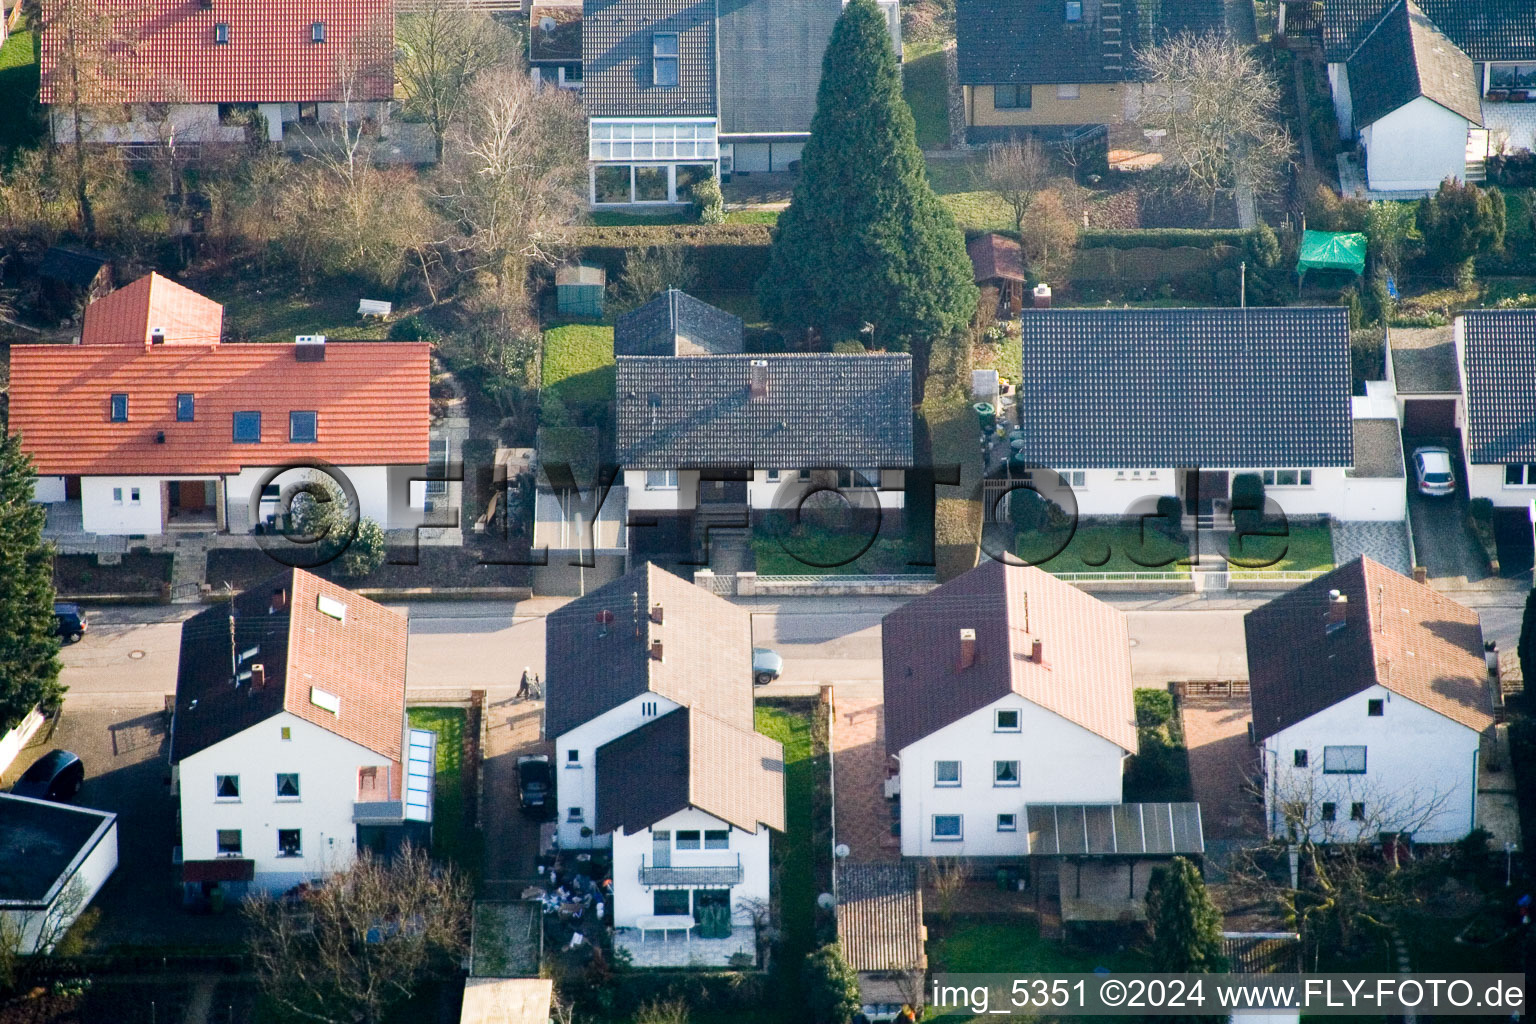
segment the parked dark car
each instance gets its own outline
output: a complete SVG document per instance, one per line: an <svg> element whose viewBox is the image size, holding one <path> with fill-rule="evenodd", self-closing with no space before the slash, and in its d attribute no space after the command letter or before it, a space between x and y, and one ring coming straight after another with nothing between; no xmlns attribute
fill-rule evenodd
<svg viewBox="0 0 1536 1024"><path fill-rule="evenodd" d="M518 758L517 765L520 808L532 815L542 817L548 816L554 807L554 776L548 757L543 755L525 755Z"/></svg>
<svg viewBox="0 0 1536 1024"><path fill-rule="evenodd" d="M13 795L60 802L72 800L78 793L84 780L84 767L79 757L72 752L56 749L34 762L12 787Z"/></svg>
<svg viewBox="0 0 1536 1024"><path fill-rule="evenodd" d="M55 629L54 634L67 642L76 642L82 639L88 627L84 613L78 604L61 602L55 602L54 607Z"/></svg>

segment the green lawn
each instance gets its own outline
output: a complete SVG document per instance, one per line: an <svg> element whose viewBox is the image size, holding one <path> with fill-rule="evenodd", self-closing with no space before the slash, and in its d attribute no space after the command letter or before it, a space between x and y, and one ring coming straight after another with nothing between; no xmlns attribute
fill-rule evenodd
<svg viewBox="0 0 1536 1024"><path fill-rule="evenodd" d="M1022 371L1022 337L1016 330L1005 335L1003 339L995 343L983 342L973 348L973 368L978 369L991 369L996 371L1002 379L1017 382Z"/></svg>
<svg viewBox="0 0 1536 1024"><path fill-rule="evenodd" d="M814 945L817 889L812 848L816 831L815 813L818 781L825 778L828 767L827 757L814 754L813 724L809 713L780 706L759 704L754 711L757 731L778 741L784 745L786 832L772 837L778 871L777 887L783 943L779 958L784 964L796 964Z"/></svg>
<svg viewBox="0 0 1536 1024"><path fill-rule="evenodd" d="M256 280L250 277L188 280L188 286L224 305L224 326L226 335L254 342L291 342L298 334L322 334L337 340L383 340L389 328L378 320L365 320L356 315L360 298L375 298L377 289L362 283L342 279L319 283L306 290L291 281Z"/></svg>
<svg viewBox="0 0 1536 1024"><path fill-rule="evenodd" d="M936 159L928 161L927 169L931 187L950 211L962 229L980 231L1013 231L1015 227L1011 210L995 195L980 188L977 182L978 171L985 158L985 154L979 153L966 159Z"/></svg>
<svg viewBox="0 0 1536 1024"><path fill-rule="evenodd" d="M1287 536L1251 536L1240 539L1234 534L1228 550L1233 570L1240 572L1244 569L1277 570L1329 570L1335 567L1330 528L1325 525L1290 525Z"/></svg>
<svg viewBox="0 0 1536 1024"><path fill-rule="evenodd" d="M463 757L466 711L456 707L412 707L407 710L410 728L431 730L437 734L436 775L434 790L433 829L434 855L451 862L473 877L478 876L480 868L479 835L467 820L463 770Z"/></svg>
<svg viewBox="0 0 1536 1024"><path fill-rule="evenodd" d="M836 534L807 525L783 541L760 522L753 530L752 543L758 575L846 575L919 574L929 572L928 567L909 565L910 553L905 539L900 536L877 536L871 543L866 535Z"/></svg>
<svg viewBox="0 0 1536 1024"><path fill-rule="evenodd" d="M940 48L915 56L909 51L903 66L903 94L916 122L918 145L924 149L937 149L946 147L949 141L948 102L944 52Z"/></svg>
<svg viewBox="0 0 1536 1024"><path fill-rule="evenodd" d="M20 26L0 46L0 112L0 151L34 142L41 136L42 121L35 114L40 78L37 40L29 30Z"/></svg>
<svg viewBox="0 0 1536 1024"><path fill-rule="evenodd" d="M1138 948L1101 954L1076 950L1063 943L1045 940L1039 935L1038 922L1032 917L998 919L957 916L937 941L930 943L931 968L934 972L961 973L1089 973L1101 965L1117 972L1149 970L1149 962ZM1063 865L1062 872L1070 872L1071 866Z"/></svg>
<svg viewBox="0 0 1536 1024"><path fill-rule="evenodd" d="M1125 524L1081 523L1063 550L1048 559L1043 557L1060 543L1059 535L1033 536L1027 546L1016 542L1015 553L1030 560L1041 559L1040 567L1052 573L1171 572L1188 574L1188 544L1172 540L1148 527L1144 529L1140 520L1133 520Z"/></svg>
<svg viewBox="0 0 1536 1024"><path fill-rule="evenodd" d="M542 384L547 394L557 395L568 404L606 403L612 400L613 378L613 326L605 324L567 324L545 330L542 369Z"/></svg>

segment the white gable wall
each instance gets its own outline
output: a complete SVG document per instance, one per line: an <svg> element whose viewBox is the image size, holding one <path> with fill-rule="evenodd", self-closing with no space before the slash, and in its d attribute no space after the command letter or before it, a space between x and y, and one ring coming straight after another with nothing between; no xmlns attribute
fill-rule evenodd
<svg viewBox="0 0 1536 1024"><path fill-rule="evenodd" d="M1336 820L1331 826L1315 825L1313 839L1352 840L1358 830L1368 831L1371 840L1377 831L1407 828L1424 821L1413 837L1420 842L1452 842L1465 836L1474 826L1479 736L1475 731L1379 685L1344 700L1272 736L1264 742L1266 812L1272 836L1286 831L1280 801L1303 800L1313 806L1304 819L1317 823L1320 804L1326 801L1337 804ZM1366 771L1362 774L1326 774L1324 748L1328 746L1366 746ZM1351 802L1366 803L1364 826L1351 824ZM1368 716L1368 700L1384 700L1383 716ZM1295 768L1295 750L1308 751L1308 767Z"/></svg>
<svg viewBox="0 0 1536 1024"><path fill-rule="evenodd" d="M241 829L244 857L256 861L253 888L279 892L299 883L351 865L357 850L352 808L358 797L358 768L372 765L399 771L382 755L288 712L280 713L181 761L178 768L183 860L210 860L218 858L217 830ZM301 829L302 858L278 857L278 829ZM276 793L277 773L299 773L300 799L278 800ZM216 775L239 775L239 800L216 799ZM178 715L196 716L197 710L178 709ZM290 728L290 740L281 739L282 727ZM343 703L341 715L350 713Z"/></svg>
<svg viewBox="0 0 1536 1024"><path fill-rule="evenodd" d="M680 868L736 864L739 858L743 871L741 883L730 887L734 923L746 925L754 921L749 904L760 903L766 908L769 900L770 872L770 830L760 824L755 833L744 832L699 809L687 808L660 820L651 828L625 835L618 832L612 834L612 878L614 885L614 927L633 927L637 918L654 913L653 888L639 884L640 864L654 865L654 831L669 831L671 866ZM716 830L730 829L729 850L680 850L676 847L678 830ZM692 888L717 889L717 885L699 885Z"/></svg>
<svg viewBox="0 0 1536 1024"><path fill-rule="evenodd" d="M1338 127L1339 138L1347 140L1353 138L1352 111L1352 102L1346 64L1342 62L1328 63L1327 70Z"/></svg>
<svg viewBox="0 0 1536 1024"><path fill-rule="evenodd" d="M1017 695L1009 695L907 746L900 752L901 790L901 849L903 856L1017 856L1025 854L1024 806L1029 803L1118 804L1122 799L1122 766L1125 753L1118 746L1080 726ZM963 814L963 840L934 842L932 817L936 814ZM961 761L961 786L935 786L935 761ZM994 761L1020 761L1019 786L994 786ZM996 709L1018 709L1022 728L1017 732L997 732L994 727ZM1017 832L998 832L997 814L1016 814Z"/></svg>
<svg viewBox="0 0 1536 1024"><path fill-rule="evenodd" d="M599 747L679 707L676 703L658 694L646 692L558 736L552 761L558 803L559 843L562 849L571 850L608 847L612 841L611 834L581 836L582 827L596 829L596 752ZM580 818L572 820L570 808L580 808ZM569 755L573 751L577 754L574 760Z"/></svg>
<svg viewBox="0 0 1536 1024"><path fill-rule="evenodd" d="M1420 96L1360 130L1361 141L1366 151L1366 171L1368 188L1379 191L1412 191L1435 190L1445 178L1464 179L1469 122L1463 117L1424 97Z"/></svg>

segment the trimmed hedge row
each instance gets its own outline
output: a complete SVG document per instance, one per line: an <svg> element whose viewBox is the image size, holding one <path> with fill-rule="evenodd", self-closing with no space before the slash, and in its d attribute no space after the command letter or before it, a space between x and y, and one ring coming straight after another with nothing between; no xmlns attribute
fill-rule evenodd
<svg viewBox="0 0 1536 1024"><path fill-rule="evenodd" d="M1126 249L1152 248L1157 249L1188 247L1208 248L1219 245L1245 246L1254 232L1249 229L1185 229L1162 228L1158 229L1090 229L1080 232L1079 249L1105 248Z"/></svg>

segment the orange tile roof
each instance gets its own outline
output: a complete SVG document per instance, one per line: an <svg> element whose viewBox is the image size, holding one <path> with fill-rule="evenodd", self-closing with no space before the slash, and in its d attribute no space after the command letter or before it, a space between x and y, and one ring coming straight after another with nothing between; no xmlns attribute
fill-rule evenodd
<svg viewBox="0 0 1536 1024"><path fill-rule="evenodd" d="M42 475L230 474L246 466L275 466L301 459L322 459L336 465L421 465L427 462L430 424L430 344L409 342L329 342L322 362L298 362L293 344L160 345L149 348L127 345L17 345L11 351L10 424ZM317 443L288 442L290 411L317 411ZM233 442L233 412L261 411L261 443ZM178 393L194 394L194 421L177 422L176 407ZM128 421L110 422L111 394L128 394Z"/></svg>
<svg viewBox="0 0 1536 1024"><path fill-rule="evenodd" d="M222 305L154 272L89 304L86 309L81 338L82 345L143 345L148 343L153 329L162 328L166 344L214 344L221 339L223 312Z"/></svg>
<svg viewBox="0 0 1536 1024"><path fill-rule="evenodd" d="M94 0L94 9L115 18L114 35L130 42L113 60L115 66L86 102L240 103L337 101L340 97L343 66L367 67L356 100L386 100L393 90L389 62L394 47L392 5L386 0L273 0L262 4L213 0L207 8L198 0ZM41 103L55 103L55 89L63 96L62 66L57 56L63 36L62 19L51 20L53 0L44 0ZM311 24L324 22L324 43L311 42ZM215 44L215 24L228 25L228 43Z"/></svg>

